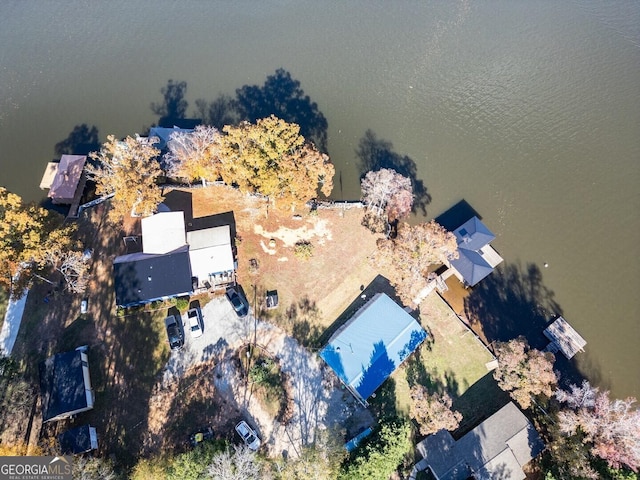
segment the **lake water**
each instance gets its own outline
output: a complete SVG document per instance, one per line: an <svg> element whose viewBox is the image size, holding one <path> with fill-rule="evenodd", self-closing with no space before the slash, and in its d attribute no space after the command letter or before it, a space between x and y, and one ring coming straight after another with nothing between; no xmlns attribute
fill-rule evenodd
<svg viewBox="0 0 640 480"><path fill-rule="evenodd" d="M427 215L434 216L464 198L498 236L494 244L509 264L536 264L542 272L541 285L552 292L565 317L588 341L586 352L576 357L580 370L617 396L640 395L640 264L638 251L640 228L640 4L636 1L595 1L391 2L356 0L344 2L290 0L232 2L120 1L0 2L0 183L31 201L43 197L38 184L45 165L54 155L54 144L66 138L76 124L97 125L102 141L109 132L119 136L140 132L157 120L149 107L169 78L188 82L189 113L196 98L212 99L247 84L260 84L280 66L290 72L328 120L328 149L342 180L342 191L336 178L335 198L356 198L360 192L356 150L367 129L392 144L394 153L411 158L431 197ZM535 304L537 291L527 292Z"/></svg>

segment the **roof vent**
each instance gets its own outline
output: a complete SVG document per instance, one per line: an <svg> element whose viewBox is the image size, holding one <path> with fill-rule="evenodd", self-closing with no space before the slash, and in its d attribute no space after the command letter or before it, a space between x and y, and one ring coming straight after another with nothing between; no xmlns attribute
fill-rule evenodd
<svg viewBox="0 0 640 480"><path fill-rule="evenodd" d="M150 276L148 276L148 281L151 282L152 281L152 277Z"/></svg>

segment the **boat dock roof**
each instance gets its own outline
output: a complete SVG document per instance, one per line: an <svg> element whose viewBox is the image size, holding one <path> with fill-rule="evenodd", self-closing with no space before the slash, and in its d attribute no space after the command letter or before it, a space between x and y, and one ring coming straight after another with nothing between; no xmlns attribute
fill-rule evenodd
<svg viewBox="0 0 640 480"><path fill-rule="evenodd" d="M584 351L584 347L587 343L565 319L561 315L550 325L543 332L548 339L557 346L560 351L570 360L574 355L580 351Z"/></svg>

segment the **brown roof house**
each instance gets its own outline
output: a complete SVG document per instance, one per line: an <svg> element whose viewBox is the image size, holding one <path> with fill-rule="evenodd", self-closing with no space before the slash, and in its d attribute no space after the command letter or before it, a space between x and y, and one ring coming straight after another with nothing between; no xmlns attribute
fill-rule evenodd
<svg viewBox="0 0 640 480"><path fill-rule="evenodd" d="M47 168L41 182L40 187L44 189L49 189L48 196L54 204L72 204L76 194L81 194L86 180L84 173L84 168L87 158L85 155L62 155L61 159L59 163L51 162L47 165Z"/></svg>

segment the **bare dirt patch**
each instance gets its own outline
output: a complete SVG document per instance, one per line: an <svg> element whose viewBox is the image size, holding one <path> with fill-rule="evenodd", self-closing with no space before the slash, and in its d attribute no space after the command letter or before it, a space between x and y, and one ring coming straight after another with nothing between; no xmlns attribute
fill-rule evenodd
<svg viewBox="0 0 640 480"><path fill-rule="evenodd" d="M273 312L260 312L273 321L286 320L286 312L302 302L315 308L314 325L320 328L327 328L359 292L361 285L367 285L377 273L369 264L368 258L375 250L377 237L361 226L363 211L359 209L342 209L318 210L316 216L306 212L299 212L281 211L268 207L266 200L241 194L236 190L221 185L204 189L194 189L188 193L194 218L232 211L236 223L238 259L238 280L245 288L250 298L252 292L260 305L266 290L278 289L280 308ZM309 241L313 246L313 256L307 260L298 259L293 252L297 241ZM250 259L256 259L258 266L257 270L251 268ZM269 244L271 239L275 239L275 247Z"/></svg>

